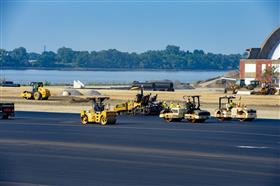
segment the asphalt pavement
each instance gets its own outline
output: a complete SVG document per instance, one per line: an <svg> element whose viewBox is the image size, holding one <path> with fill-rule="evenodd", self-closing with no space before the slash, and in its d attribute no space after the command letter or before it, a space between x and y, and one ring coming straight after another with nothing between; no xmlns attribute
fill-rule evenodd
<svg viewBox="0 0 280 186"><path fill-rule="evenodd" d="M201 124L194 124L186 122L167 123L158 117L154 116L123 116L119 117L116 125L103 126L95 124L84 126L80 124L79 114L28 112L17 112L15 119L5 120L0 120L0 185L24 185L76 185L80 186L93 185L198 185L245 186L256 185L264 186L269 185L280 185L280 120L258 119L251 122L240 122L236 120L221 122L213 118Z"/></svg>

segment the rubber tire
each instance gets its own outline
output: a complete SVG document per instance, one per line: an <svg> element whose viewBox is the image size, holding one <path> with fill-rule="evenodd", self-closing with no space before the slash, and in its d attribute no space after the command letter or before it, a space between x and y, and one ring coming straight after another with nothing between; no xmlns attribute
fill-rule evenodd
<svg viewBox="0 0 280 186"><path fill-rule="evenodd" d="M81 117L81 123L84 125L88 124L88 117L85 115Z"/></svg>
<svg viewBox="0 0 280 186"><path fill-rule="evenodd" d="M42 96L40 92L35 92L33 96L35 100L42 100Z"/></svg>
<svg viewBox="0 0 280 186"><path fill-rule="evenodd" d="M242 115L245 115L244 118L241 118L238 120L242 122L247 121L248 118L245 118L246 115L245 112L241 111L243 112Z"/></svg>

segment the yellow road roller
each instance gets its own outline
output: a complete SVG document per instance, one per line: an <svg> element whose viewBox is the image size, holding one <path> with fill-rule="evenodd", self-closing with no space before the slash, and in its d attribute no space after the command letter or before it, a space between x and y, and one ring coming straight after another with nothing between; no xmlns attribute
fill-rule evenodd
<svg viewBox="0 0 280 186"><path fill-rule="evenodd" d="M109 99L109 97L105 96L100 96L96 97L88 98L91 102L91 108L88 110L82 110L80 114L81 119L81 123L85 125L89 123L98 123L102 125L111 124L115 124L117 119L117 112L112 110L109 109L111 108L105 108L105 106L104 101Z"/></svg>
<svg viewBox="0 0 280 186"><path fill-rule="evenodd" d="M232 101L236 98L233 96L225 96L219 98L219 107L215 112L215 117L220 120L222 121L226 120L230 120L234 118L235 118L241 121L251 121L255 119L257 117L256 110L254 109L249 108L240 102L241 98L240 99L238 104L237 104Z"/></svg>
<svg viewBox="0 0 280 186"><path fill-rule="evenodd" d="M48 99L51 95L50 91L48 89L44 88L44 86L42 82L33 82L30 84L32 87L32 91L25 91L21 93L21 97L22 97L29 100L48 100Z"/></svg>

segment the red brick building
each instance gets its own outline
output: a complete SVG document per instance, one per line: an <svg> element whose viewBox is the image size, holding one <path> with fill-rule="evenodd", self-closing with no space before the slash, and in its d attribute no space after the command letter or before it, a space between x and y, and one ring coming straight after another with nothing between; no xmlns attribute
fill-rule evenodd
<svg viewBox="0 0 280 186"><path fill-rule="evenodd" d="M248 49L249 55L247 59L241 59L240 62L240 77L241 79L245 79L245 84L249 84L251 80L258 80L262 81L264 79L263 74L264 70L268 68L275 67L276 67L276 71L278 71L278 76L280 73L280 27L279 27L269 35L269 36L264 42L260 48L252 48ZM274 78L270 77L267 77L267 80L279 85L279 76Z"/></svg>

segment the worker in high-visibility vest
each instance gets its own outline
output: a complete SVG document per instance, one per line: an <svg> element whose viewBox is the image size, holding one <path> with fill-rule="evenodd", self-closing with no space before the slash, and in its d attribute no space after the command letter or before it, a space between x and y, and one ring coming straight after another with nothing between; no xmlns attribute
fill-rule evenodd
<svg viewBox="0 0 280 186"><path fill-rule="evenodd" d="M177 102L176 108L181 108L181 105L178 103Z"/></svg>
<svg viewBox="0 0 280 186"><path fill-rule="evenodd" d="M173 102L171 102L169 107L172 108L176 107L175 106Z"/></svg>
<svg viewBox="0 0 280 186"><path fill-rule="evenodd" d="M164 100L162 104L163 109L166 109L168 106L166 102Z"/></svg>

